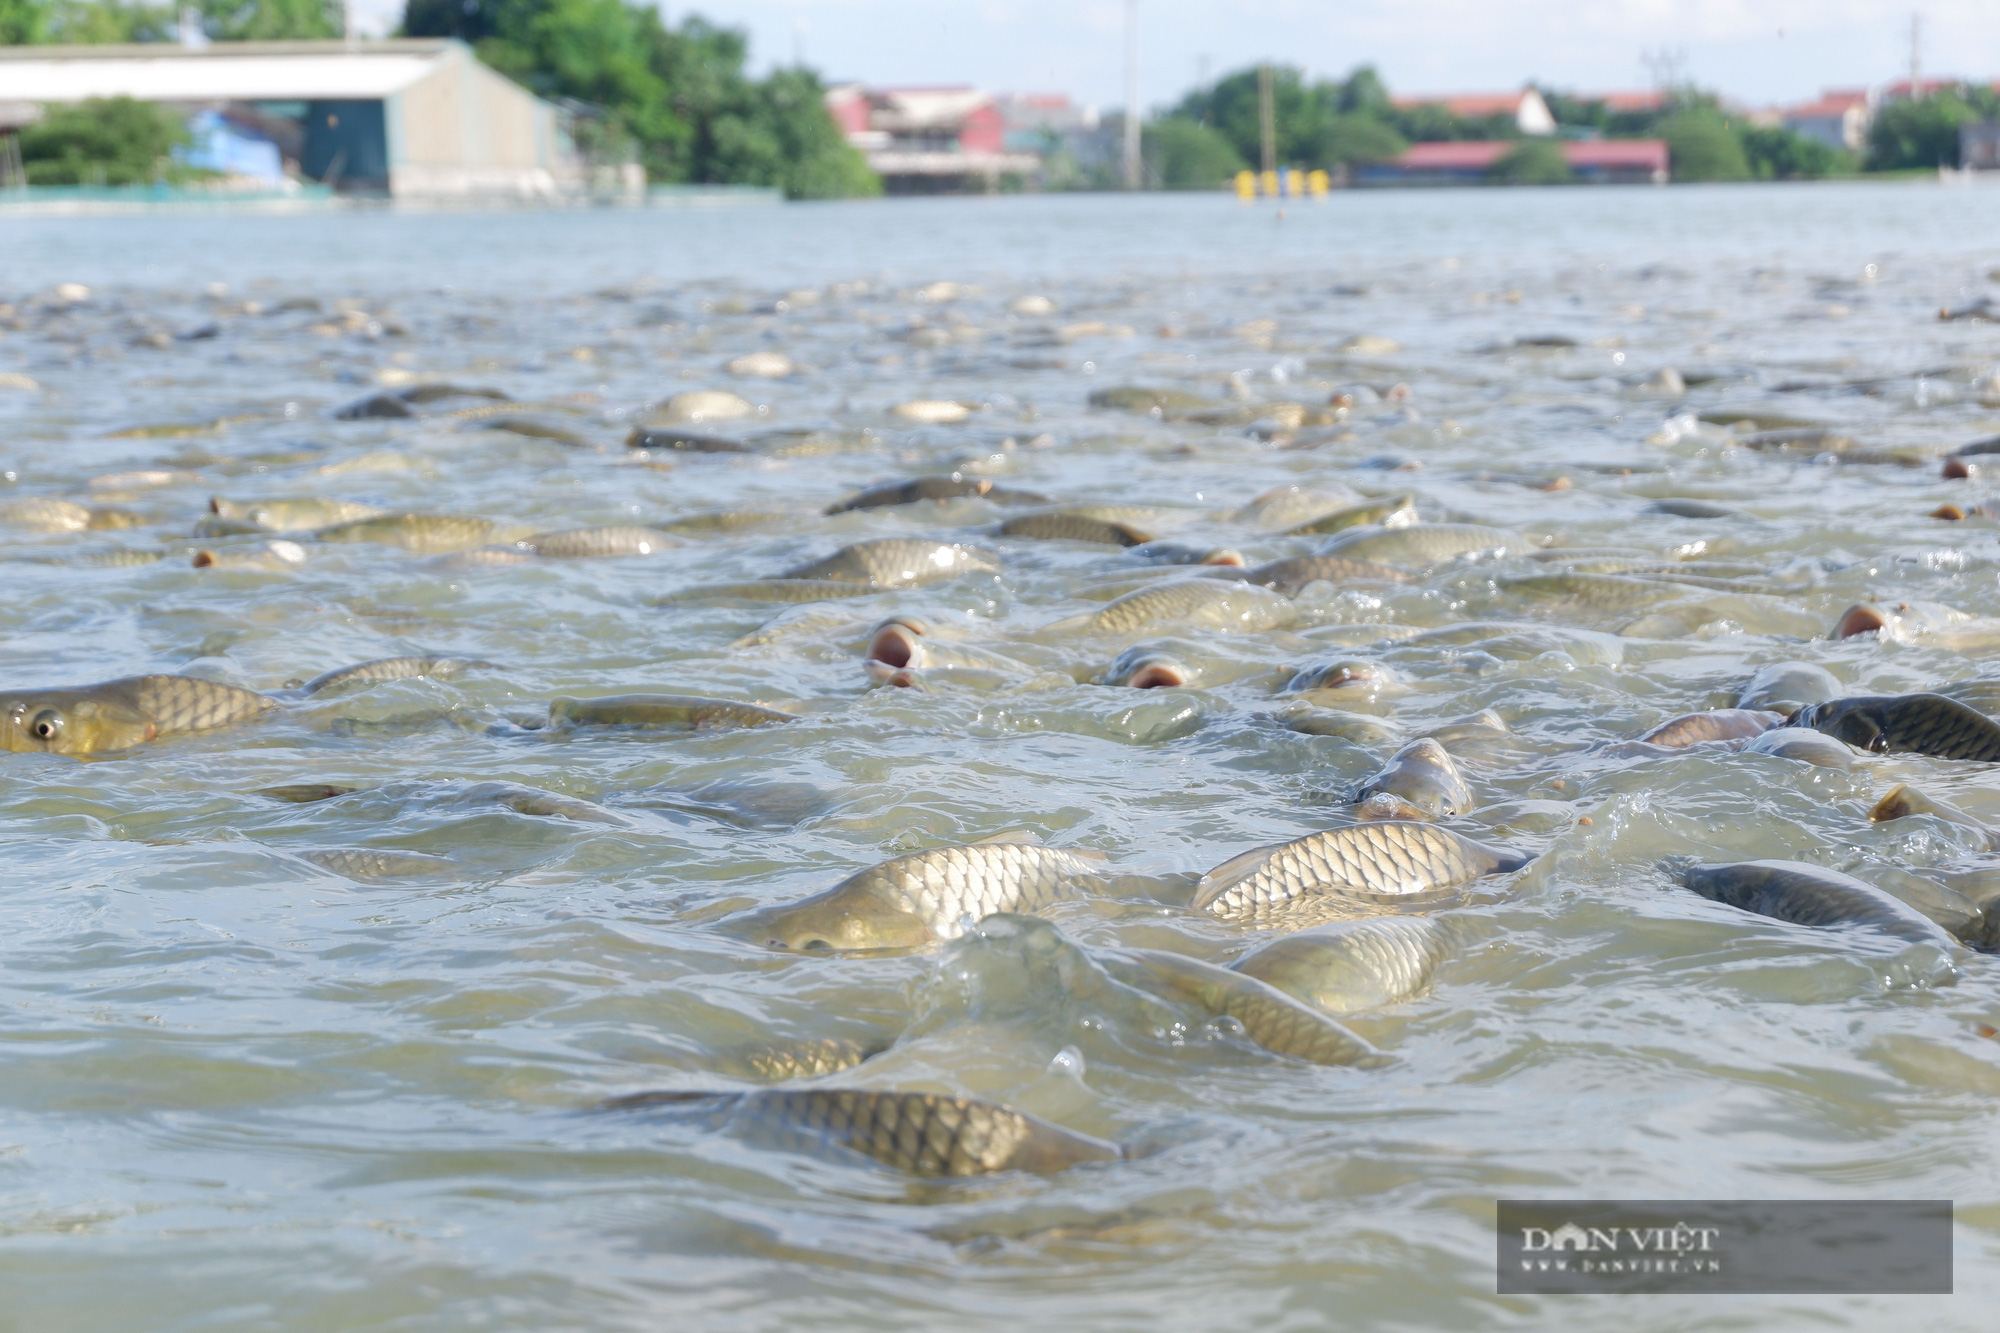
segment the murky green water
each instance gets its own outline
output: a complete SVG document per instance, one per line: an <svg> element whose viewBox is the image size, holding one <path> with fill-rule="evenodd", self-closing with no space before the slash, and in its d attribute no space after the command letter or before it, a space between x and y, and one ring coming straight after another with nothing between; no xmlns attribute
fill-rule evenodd
<svg viewBox="0 0 2000 1333"><path fill-rule="evenodd" d="M2000 325L1936 318L1995 288L2000 193L1832 187L1406 194L1342 198L1286 217L1209 198L921 202L686 216L622 214L4 222L4 322L0 396L7 492L132 511L126 529L1 532L0 658L7 690L175 670L268 690L362 659L437 651L500 668L320 695L268 719L90 761L6 754L0 1040L0 1329L927 1327L1539 1327L1580 1318L1631 1327L1986 1327L1997 1290L2000 966L1983 954L1917 956L1737 913L1674 886L1662 857L1807 859L1910 894L1908 874L1973 855L1971 838L1934 819L1870 825L1865 810L1899 780L2000 823L2000 790L1985 765L1859 755L1851 772L1711 748L1651 757L1589 751L1687 709L1725 705L1757 665L1803 657L1860 691L1894 692L1992 674L1983 625L1900 643L1823 637L1852 602L1920 600L2000 619L2000 529L1927 517L1989 487L1939 478L1935 456L2000 428ZM887 856L1019 830L1108 855L1130 892L1055 913L1080 965L1140 944L1226 961L1258 936L1185 910L1188 878L1243 850L1344 822L1341 798L1403 741L1486 708L1512 735L1459 753L1481 808L1451 827L1540 857L1459 915L1465 941L1422 996L1347 1020L1401 1062L1365 1072L1276 1059L1221 1025L1065 991L1002 934L903 958L787 956L727 933L730 912L800 898ZM1658 610L1529 597L1495 581L1551 567L1531 558L1448 567L1405 587L1306 588L1290 626L1251 634L1029 635L1164 572L1107 548L996 537L1004 510L981 499L822 515L870 481L956 470L1061 499L1149 506L1157 536L1266 559L1313 550L1243 511L1273 487L1415 495L1426 519L1486 522L1557 543L1747 566ZM1492 1200L1519 1197L1949 1197L1958 1201L1957 1297L1534 1300L1493 1295ZM831 1083L975 1093L1153 1151L1129 1162L937 1185L585 1107L639 1089L735 1087L746 1047L835 1037L889 1049ZM209 499L318 496L493 519L529 532L756 509L771 517L642 558L485 564L294 534L304 561L194 568L195 551L242 555L268 537L192 537ZM692 585L757 578L876 536L942 536L998 552L1004 571L810 606L657 603ZM805 715L780 728L692 735L527 730L551 697L648 690L758 699ZM870 625L899 611L1024 664L1002 680L877 689L860 663ZM334 421L340 404L429 379L501 389L580 446L491 429L454 399L405 420ZM653 404L695 388L741 393L755 414L712 426L751 453L636 453L623 440ZM1338 697L1347 737L1281 726L1293 672L1341 656L1377 662L1391 679ZM1823 422L1873 463L1751 449L1700 412ZM1132 639L1162 640L1206 674L1195 689L1135 691L1087 683ZM1088 408L1092 390L1139 383L1213 398L1207 422ZM381 882L342 877L300 854L347 847L426 853L450 863ZM734 378L723 363L765 349L798 363L785 380ZM914 399L973 404L962 424L914 424L891 410ZM1392 635L1471 621L1518 621L1412 646ZM257 792L307 782L358 790L300 805ZM1692 519L1648 510L1659 499L1702 499L1731 512ZM501 800L503 781L586 804Z"/></svg>

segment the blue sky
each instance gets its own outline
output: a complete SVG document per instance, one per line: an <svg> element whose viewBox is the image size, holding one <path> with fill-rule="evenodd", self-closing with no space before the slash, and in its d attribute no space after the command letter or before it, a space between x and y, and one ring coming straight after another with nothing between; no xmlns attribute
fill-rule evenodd
<svg viewBox="0 0 2000 1333"><path fill-rule="evenodd" d="M1501 90L1534 78L1555 86L1588 89L1647 87L1646 51L1677 51L1694 80L1755 105L1807 99L1824 86L1863 86L1897 77L1907 68L1911 4L1866 0L1340 0L1138 0L1141 18L1141 101L1150 106L1172 101L1207 69L1219 74L1266 57L1302 65L1315 74L1339 74L1357 63L1374 62L1397 92ZM825 75L886 84L968 82L1001 91L1062 91L1103 106L1123 102L1122 28L1125 0L706 0L666 6L671 20L692 11L751 31L755 64L789 63L797 49ZM1924 71L2000 78L2000 0L1921 0ZM372 17L397 12L400 0L355 0L357 10Z"/></svg>

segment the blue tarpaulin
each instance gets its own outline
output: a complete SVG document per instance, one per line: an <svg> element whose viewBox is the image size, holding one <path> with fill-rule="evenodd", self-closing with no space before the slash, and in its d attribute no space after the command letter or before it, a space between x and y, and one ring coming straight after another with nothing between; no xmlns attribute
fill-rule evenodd
<svg viewBox="0 0 2000 1333"><path fill-rule="evenodd" d="M232 176L253 178L275 184L285 180L282 159L277 145L267 139L244 132L213 111L201 111L191 117L188 126L194 141L191 147L177 152L179 159L189 166L219 171Z"/></svg>

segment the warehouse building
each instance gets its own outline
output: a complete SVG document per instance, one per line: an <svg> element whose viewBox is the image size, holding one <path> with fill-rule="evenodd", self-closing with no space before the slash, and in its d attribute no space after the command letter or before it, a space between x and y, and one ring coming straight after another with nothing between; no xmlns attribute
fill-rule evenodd
<svg viewBox="0 0 2000 1333"><path fill-rule="evenodd" d="M163 44L0 48L0 103L46 105L122 96L173 107L214 135L267 141L288 171L346 194L385 195L401 199L546 198L580 189L582 176L564 112L481 64L467 45L451 39L217 43L197 49Z"/></svg>

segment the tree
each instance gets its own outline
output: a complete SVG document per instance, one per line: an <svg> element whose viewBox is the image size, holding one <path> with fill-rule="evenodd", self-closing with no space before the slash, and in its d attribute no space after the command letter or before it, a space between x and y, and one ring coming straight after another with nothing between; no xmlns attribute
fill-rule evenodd
<svg viewBox="0 0 2000 1333"><path fill-rule="evenodd" d="M344 9L339 0L197 0L206 34L212 39L227 41L325 39L344 35Z"/></svg>
<svg viewBox="0 0 2000 1333"><path fill-rule="evenodd" d="M47 19L45 7L36 0L0 0L0 45L22 45L35 43L43 40Z"/></svg>
<svg viewBox="0 0 2000 1333"><path fill-rule="evenodd" d="M30 185L131 185L163 180L183 180L211 174L180 166L171 159L172 150L190 143L188 131L179 118L157 106L125 97L88 100L72 105L51 107L41 121L20 131L20 148Z"/></svg>
<svg viewBox="0 0 2000 1333"><path fill-rule="evenodd" d="M1559 143L1548 139L1524 139L1494 163L1486 172L1487 180L1497 184L1526 185L1556 185L1574 183L1575 175Z"/></svg>
<svg viewBox="0 0 2000 1333"><path fill-rule="evenodd" d="M1393 128L1370 115L1358 113L1341 113L1329 118L1322 133L1318 158L1319 163L1350 165L1391 159L1402 153L1409 145Z"/></svg>
<svg viewBox="0 0 2000 1333"><path fill-rule="evenodd" d="M1923 98L1891 101L1878 108L1870 129L1867 158L1872 170L1959 166L1959 126L1983 118L1980 110L1959 90L1945 90Z"/></svg>
<svg viewBox="0 0 2000 1333"><path fill-rule="evenodd" d="M1659 134L1668 144L1672 176L1676 182L1735 181L1748 179L1752 173L1741 140L1728 119L1713 108L1694 106L1678 110L1660 123Z"/></svg>
<svg viewBox="0 0 2000 1333"><path fill-rule="evenodd" d="M818 77L805 69L778 70L760 82L746 77L747 39L744 33L691 16L670 29L655 8L618 0L411 0L403 21L406 35L456 37L472 43L483 61L545 96L573 99L601 112L579 122L579 142L605 154L635 151L654 181L775 185L796 199L879 193L880 184L828 115Z"/></svg>
<svg viewBox="0 0 2000 1333"><path fill-rule="evenodd" d="M1148 181L1166 189L1208 189L1218 187L1247 166L1228 138L1215 129L1180 116L1168 116L1144 128L1142 139L1143 158Z"/></svg>
<svg viewBox="0 0 2000 1333"><path fill-rule="evenodd" d="M1744 152L1754 178L1773 180L1816 179L1851 170L1849 155L1823 142L1784 128L1763 128L1751 126L1739 130Z"/></svg>
<svg viewBox="0 0 2000 1333"><path fill-rule="evenodd" d="M1224 77L1210 88L1188 94L1171 114L1218 131L1243 161L1259 165L1262 160L1262 137L1258 67L1253 66ZM1316 154L1339 90L1307 87L1298 68L1274 65L1271 69L1275 154L1280 165L1322 166Z"/></svg>

